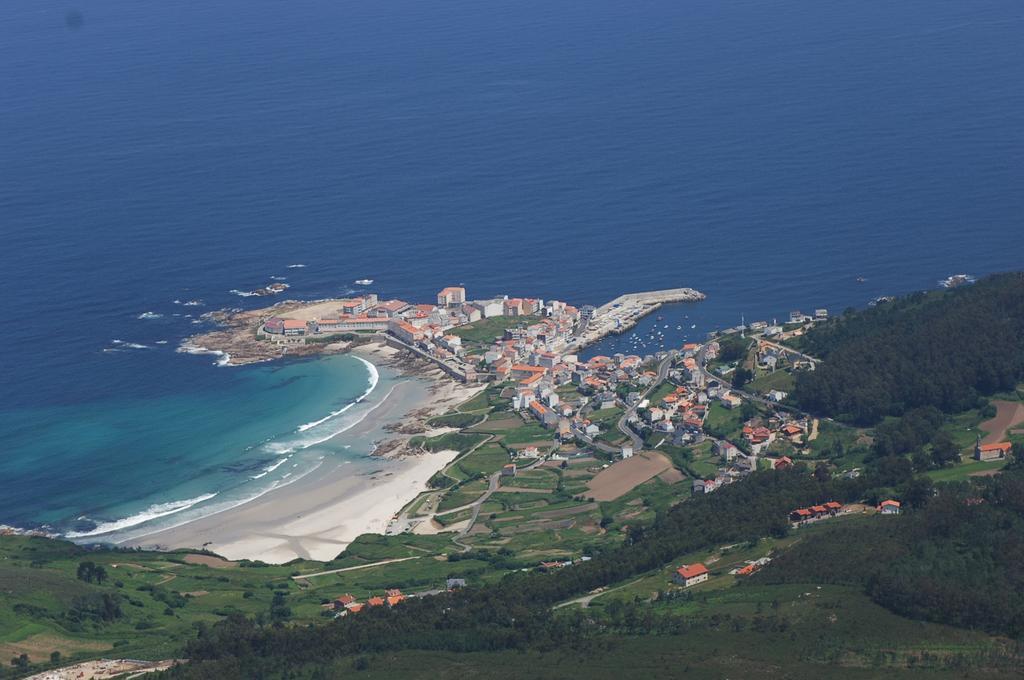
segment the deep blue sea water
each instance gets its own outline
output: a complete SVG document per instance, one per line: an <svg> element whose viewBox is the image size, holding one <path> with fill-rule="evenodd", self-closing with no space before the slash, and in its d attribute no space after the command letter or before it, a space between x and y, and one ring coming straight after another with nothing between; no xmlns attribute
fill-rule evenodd
<svg viewBox="0 0 1024 680"><path fill-rule="evenodd" d="M513 293L597 304L626 291L693 285L709 294L706 303L665 310L670 343L748 319L785 315L792 308L861 306L874 296L932 287L940 277L1020 269L1024 237L1024 9L1019 0L702 0L475 0L333 0L188 2L8 0L0 8L0 257L5 307L0 383L0 523L77 528L170 510L215 493L200 509L233 495L276 460L264 449L358 398L369 383L366 368L353 358L238 369L215 368L211 357L173 353L204 310L264 303L230 294L287 276L290 296L312 299L345 294L357 278L373 277L378 294L427 301L441 286L464 282L471 296ZM362 455L339 446L315 455Z"/></svg>

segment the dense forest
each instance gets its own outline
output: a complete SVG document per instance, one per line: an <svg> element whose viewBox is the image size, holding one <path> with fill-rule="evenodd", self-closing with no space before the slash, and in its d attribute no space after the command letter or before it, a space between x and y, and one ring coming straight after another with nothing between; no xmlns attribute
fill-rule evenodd
<svg viewBox="0 0 1024 680"><path fill-rule="evenodd" d="M949 414L978 406L980 398L1001 390L1013 389L1024 377L1024 273L991 276L973 285L952 290L918 293L862 311L851 311L810 331L801 340L802 349L825 360L817 370L800 374L793 396L802 408L858 425L874 425L886 416L900 416L912 409L931 406Z"/></svg>
<svg viewBox="0 0 1024 680"><path fill-rule="evenodd" d="M237 615L215 625L201 628L185 654L193 663L173 671L176 677L195 678L259 677L295 668L330 663L346 655L413 649L459 652L510 650L546 650L567 646L587 645L598 631L585 616L552 616L553 604L659 567L689 552L712 546L753 540L765 536L783 536L790 530L787 515L793 508L831 499L848 500L859 498L872 486L895 486L912 483L907 470L879 469L853 481L817 478L801 466L793 470L756 473L740 484L731 485L711 495L697 497L666 512L649 528L636 527L624 545L593 554L593 560L551 573L512 573L494 585L408 601L394 610L374 609L321 626L297 628L280 625L261 625Z"/></svg>
<svg viewBox="0 0 1024 680"><path fill-rule="evenodd" d="M904 616L1017 637L1024 636L1024 474L1016 467L993 478L972 479L970 483L943 485L938 494L928 500L923 510L875 521L847 524L818 534L784 553L753 579L755 583L824 583L861 585L875 602Z"/></svg>

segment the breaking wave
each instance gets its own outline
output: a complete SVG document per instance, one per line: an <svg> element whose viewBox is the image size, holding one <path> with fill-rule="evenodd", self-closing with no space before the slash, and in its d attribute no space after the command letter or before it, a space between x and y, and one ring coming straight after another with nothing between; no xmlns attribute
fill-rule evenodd
<svg viewBox="0 0 1024 680"><path fill-rule="evenodd" d="M180 512L215 497L217 493L208 493L194 498L164 503L154 504L138 514L112 521L97 523L93 530L78 532L74 531L65 533L64 536L68 538L81 538L105 534L129 528L148 521Z"/></svg>
<svg viewBox="0 0 1024 680"><path fill-rule="evenodd" d="M352 402L320 419L303 424L297 428L297 432L304 432L310 429L318 426L344 413L357 404L361 402L372 393L379 381L379 373L374 365L370 362L360 357L354 357L364 363L367 368L370 375L368 388L358 397Z"/></svg>

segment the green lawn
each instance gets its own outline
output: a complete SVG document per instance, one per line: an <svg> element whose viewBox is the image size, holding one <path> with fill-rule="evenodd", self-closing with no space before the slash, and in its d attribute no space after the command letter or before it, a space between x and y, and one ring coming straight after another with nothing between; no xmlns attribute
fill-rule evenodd
<svg viewBox="0 0 1024 680"><path fill-rule="evenodd" d="M469 324L451 329L450 333L459 337L467 342L482 345L488 345L496 339L503 337L506 329L535 323L541 319L537 316L523 316L521 317L492 317Z"/></svg>
<svg viewBox="0 0 1024 680"><path fill-rule="evenodd" d="M711 433L715 433L731 438L735 438L742 430L742 420L741 409L727 409L717 400L710 404L705 422L705 430Z"/></svg>
<svg viewBox="0 0 1024 680"><path fill-rule="evenodd" d="M458 460L453 467L458 468L467 479L481 474L488 475L501 469L501 467L509 462L509 455L501 446L494 444L485 444L468 455Z"/></svg>
<svg viewBox="0 0 1024 680"><path fill-rule="evenodd" d="M777 370L774 372L759 371L759 375L744 387L747 391L764 394L772 390L778 390L786 392L791 392L795 385L795 380L792 374L784 370Z"/></svg>
<svg viewBox="0 0 1024 680"><path fill-rule="evenodd" d="M1007 464L1008 460L986 461L980 461L970 460L952 467L929 471L924 473L935 482L945 482L965 479L974 474L999 470Z"/></svg>

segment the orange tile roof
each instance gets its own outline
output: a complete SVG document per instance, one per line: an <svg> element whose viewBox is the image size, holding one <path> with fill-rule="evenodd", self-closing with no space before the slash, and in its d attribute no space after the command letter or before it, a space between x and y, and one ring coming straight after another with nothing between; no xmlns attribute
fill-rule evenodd
<svg viewBox="0 0 1024 680"><path fill-rule="evenodd" d="M372 597L368 599L367 604L372 607L385 605L384 599L380 597Z"/></svg>
<svg viewBox="0 0 1024 680"><path fill-rule="evenodd" d="M676 570L678 574L687 579L693 578L709 572L707 569L702 563L697 563L692 565L683 565Z"/></svg>
<svg viewBox="0 0 1024 680"><path fill-rule="evenodd" d="M1012 448L1012 443L1008 442L1000 442L1002 443L987 444L983 444L979 447L981 451L1000 451L1009 452Z"/></svg>

